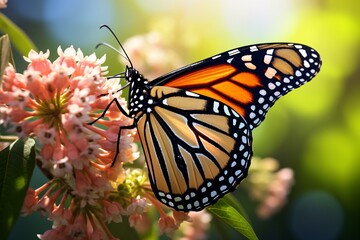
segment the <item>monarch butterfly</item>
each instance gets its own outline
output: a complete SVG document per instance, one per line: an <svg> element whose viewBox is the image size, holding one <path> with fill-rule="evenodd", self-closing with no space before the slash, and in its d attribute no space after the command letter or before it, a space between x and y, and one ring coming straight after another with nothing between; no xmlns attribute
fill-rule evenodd
<svg viewBox="0 0 360 240"><path fill-rule="evenodd" d="M124 77L127 83L123 88L129 87L128 112L123 109L116 98L112 100L99 118L103 117L111 104L115 102L122 113L135 120L132 125L122 127L118 130L137 128L147 164L150 182L155 196L164 204L179 211L199 211L215 202L229 192L233 191L247 175L252 155L252 130L261 123L270 107L283 95L311 80L320 70L321 62L319 54L313 49L305 45L290 43L269 43L246 46L230 50L171 72L153 80L148 80L135 69L124 49L110 28L104 25L113 33L131 66L126 66Z"/></svg>

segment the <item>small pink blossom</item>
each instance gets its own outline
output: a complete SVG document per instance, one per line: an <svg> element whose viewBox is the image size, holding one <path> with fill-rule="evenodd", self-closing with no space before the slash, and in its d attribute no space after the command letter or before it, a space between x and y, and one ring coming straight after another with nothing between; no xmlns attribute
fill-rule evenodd
<svg viewBox="0 0 360 240"><path fill-rule="evenodd" d="M7 2L9 1L5 0L0 0L0 8L6 8L7 6Z"/></svg>
<svg viewBox="0 0 360 240"><path fill-rule="evenodd" d="M22 211L22 215L27 215L31 214L34 210L35 206L37 205L39 200L38 196L35 191L34 189L30 188L27 191L27 193L23 204Z"/></svg>
<svg viewBox="0 0 360 240"><path fill-rule="evenodd" d="M257 208L257 213L260 218L266 219L275 213L282 207L286 204L287 200L287 196L289 193L290 189L294 182L293 173L292 169L288 168L284 168L279 170L276 174L274 179L269 185L267 189L268 193L267 197L263 201L261 205Z"/></svg>
<svg viewBox="0 0 360 240"><path fill-rule="evenodd" d="M51 197L47 195L44 195L38 202L36 206L36 210L40 212L43 216L45 216L53 211L54 205L54 199Z"/></svg>
<svg viewBox="0 0 360 240"><path fill-rule="evenodd" d="M191 212L188 214L191 219L191 221L186 222L181 226L181 230L182 236L178 239L183 240L204 240L208 238L208 230L210 227L210 223L212 219L212 216L205 210L201 210L203 211L195 212Z"/></svg>
<svg viewBox="0 0 360 240"><path fill-rule="evenodd" d="M66 226L62 226L49 230L42 234L38 234L37 237L42 240L63 240L64 238L64 231L66 228Z"/></svg>
<svg viewBox="0 0 360 240"><path fill-rule="evenodd" d="M136 212L132 213L129 217L129 225L132 227L136 227L134 228L140 227L141 224L143 219L143 215L141 214L137 214L139 213Z"/></svg>
<svg viewBox="0 0 360 240"><path fill-rule="evenodd" d="M279 170L279 164L277 160L272 158L267 158L261 159L254 157L252 160L252 167L250 170L251 172L246 182L248 189L249 187L250 195L254 200L260 201L260 205L258 206L256 211L258 216L263 219L267 219L276 213L286 204L288 195L294 182L294 177L293 170L289 168L284 168Z"/></svg>
<svg viewBox="0 0 360 240"><path fill-rule="evenodd" d="M175 232L174 231L178 229L178 226L175 221L173 217L165 215L163 217L162 215L158 221L158 223L160 231L161 234L165 234L169 236L173 236L171 235Z"/></svg>
<svg viewBox="0 0 360 240"><path fill-rule="evenodd" d="M49 218L54 222L53 226L55 227L69 224L73 218L73 214L72 214L71 210L65 208L64 205L61 204L53 209L52 213L49 216Z"/></svg>
<svg viewBox="0 0 360 240"><path fill-rule="evenodd" d="M24 57L25 61L29 62L30 63L28 67L29 70L37 71L42 75L48 75L51 71L51 63L49 59L48 61L49 54L50 56L50 51L48 50L44 53L41 51L38 53L33 50L31 50L28 55L28 57Z"/></svg>
<svg viewBox="0 0 360 240"><path fill-rule="evenodd" d="M67 226L64 233L65 237L69 239L86 239L87 233L88 224L87 226L86 218L82 215L78 215L75 219L73 223Z"/></svg>
<svg viewBox="0 0 360 240"><path fill-rule="evenodd" d="M127 207L126 212L127 215L132 215L130 214L136 213L140 214L144 213L145 209L145 208L147 205L146 199L144 198L135 198L137 199L133 199L130 205Z"/></svg>
<svg viewBox="0 0 360 240"><path fill-rule="evenodd" d="M123 210L119 203L114 202L110 202L105 200L101 203L103 203L104 209L104 215L107 222L108 223L112 222L112 221L117 223L122 222L122 218Z"/></svg>
<svg viewBox="0 0 360 240"><path fill-rule="evenodd" d="M173 211L173 217L177 225L179 225L184 221L186 221L191 222L192 220L190 216L189 217L189 213L183 212Z"/></svg>

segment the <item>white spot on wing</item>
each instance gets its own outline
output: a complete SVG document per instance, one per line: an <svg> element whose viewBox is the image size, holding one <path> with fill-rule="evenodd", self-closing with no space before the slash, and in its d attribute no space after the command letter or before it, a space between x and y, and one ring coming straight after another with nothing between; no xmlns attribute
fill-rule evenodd
<svg viewBox="0 0 360 240"><path fill-rule="evenodd" d="M224 107L224 111L227 116L230 116L230 112L228 106L225 105Z"/></svg>
<svg viewBox="0 0 360 240"><path fill-rule="evenodd" d="M271 60L272 60L272 56L270 55L265 55L264 59L264 63L266 64L270 64Z"/></svg>
<svg viewBox="0 0 360 240"><path fill-rule="evenodd" d="M258 50L257 46L251 46L250 49L251 52L255 51L259 51Z"/></svg>
<svg viewBox="0 0 360 240"><path fill-rule="evenodd" d="M184 93L188 96L197 97L199 97L199 95L195 93L187 91Z"/></svg>
<svg viewBox="0 0 360 240"><path fill-rule="evenodd" d="M273 47L272 49L268 49L266 52L266 54L272 55L274 51Z"/></svg>
<svg viewBox="0 0 360 240"><path fill-rule="evenodd" d="M300 54L305 58L307 57L307 53L305 49L299 49Z"/></svg>
<svg viewBox="0 0 360 240"><path fill-rule="evenodd" d="M269 89L271 90L275 89L276 86L274 86L276 85L270 82L268 85Z"/></svg>
<svg viewBox="0 0 360 240"><path fill-rule="evenodd" d="M271 67L268 67L265 73L265 76L270 79L272 79L275 75L277 72L277 70Z"/></svg>
<svg viewBox="0 0 360 240"><path fill-rule="evenodd" d="M241 52L237 49L233 49L235 50L232 50L228 52L229 56L232 56L237 54Z"/></svg>
<svg viewBox="0 0 360 240"><path fill-rule="evenodd" d="M254 65L254 64L250 62L246 62L245 65L248 69L255 70L256 70L256 65Z"/></svg>
<svg viewBox="0 0 360 240"><path fill-rule="evenodd" d="M252 61L252 55L244 55L241 59L242 61L246 61L247 62Z"/></svg>
<svg viewBox="0 0 360 240"><path fill-rule="evenodd" d="M215 113L219 113L219 102L217 102L215 101L213 105L213 110Z"/></svg>
<svg viewBox="0 0 360 240"><path fill-rule="evenodd" d="M233 115L237 117L241 116L236 112L237 111L232 110Z"/></svg>
<svg viewBox="0 0 360 240"><path fill-rule="evenodd" d="M306 60L304 60L304 64L303 64L305 68L309 68L310 66L309 62Z"/></svg>
<svg viewBox="0 0 360 240"><path fill-rule="evenodd" d="M212 57L213 60L218 58L222 56L221 55L217 55Z"/></svg>

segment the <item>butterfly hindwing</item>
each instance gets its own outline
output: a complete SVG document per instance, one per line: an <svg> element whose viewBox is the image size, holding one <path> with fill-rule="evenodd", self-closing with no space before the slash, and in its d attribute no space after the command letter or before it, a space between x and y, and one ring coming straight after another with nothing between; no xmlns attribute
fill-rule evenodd
<svg viewBox="0 0 360 240"><path fill-rule="evenodd" d="M137 120L138 132L142 143L149 172L149 177L154 193L160 201L169 206L181 211L200 210L214 202L228 192L234 190L240 181L246 177L252 154L251 145L251 132L244 118L230 107L214 99L191 92L175 88L160 86L155 86L150 91L154 104L149 106Z"/></svg>
<svg viewBox="0 0 360 240"><path fill-rule="evenodd" d="M180 69L163 76L150 82L153 86L163 85L183 89L203 95L219 101L228 105L245 118L251 129L259 125L264 118L267 112L277 99L294 89L309 81L316 75L320 68L321 62L319 55L316 51L306 45L283 43L276 43L272 44L262 44L243 47L228 51Z"/></svg>

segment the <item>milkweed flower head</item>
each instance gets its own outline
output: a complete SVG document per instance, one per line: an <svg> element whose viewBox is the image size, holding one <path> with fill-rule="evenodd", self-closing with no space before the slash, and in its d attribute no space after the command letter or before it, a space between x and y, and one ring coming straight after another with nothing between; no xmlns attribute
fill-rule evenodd
<svg viewBox="0 0 360 240"><path fill-rule="evenodd" d="M252 162L252 167L249 176L244 184L249 190L250 197L254 200L261 203L257 206L256 212L259 218L263 219L267 219L278 212L287 202L287 197L291 190L291 188L294 184L294 171L290 168L279 168L279 163L276 159L272 158L262 158L253 157Z"/></svg>
<svg viewBox="0 0 360 240"><path fill-rule="evenodd" d="M140 156L134 140L136 129L122 129L119 146L120 151L113 167L111 167L116 152L120 127L131 125L133 120L122 114L115 105L110 106L105 118L99 120L94 124L87 124L98 118L113 98L117 98L122 107L126 109L126 101L117 90L120 88L118 80L105 78L107 67L103 66L106 57L97 58L95 54L85 56L82 51L71 46L63 51L60 46L57 50L58 57L53 62L49 60L50 51L42 52L31 51L24 59L29 63L24 73L17 73L11 64L5 69L0 90L1 122L10 132L24 138L31 137L35 138L39 147L37 162L41 170L50 180L37 189L29 188L23 204L22 215L28 215L37 210L53 222L53 228L37 236L41 239L115 239L106 227L106 223L121 222L124 216L129 216L134 227L150 205L147 195L152 199L150 186L144 169L133 167L133 161Z"/></svg>

